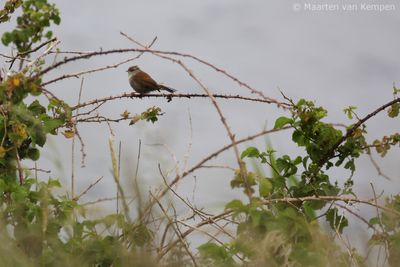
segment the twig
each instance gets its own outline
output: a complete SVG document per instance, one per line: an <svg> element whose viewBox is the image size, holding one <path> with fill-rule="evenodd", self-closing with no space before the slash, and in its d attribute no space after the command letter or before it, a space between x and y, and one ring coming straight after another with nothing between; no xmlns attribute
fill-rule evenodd
<svg viewBox="0 0 400 267"><path fill-rule="evenodd" d="M376 209L377 216L380 228L381 228L382 233L385 233L385 229L382 220L381 215L378 208L377 198L375 189L373 184L371 183L370 183L373 193L374 197L374 201ZM388 256L389 254L389 245L386 239L385 241L385 247L384 245L385 251L385 255ZM386 257L385 256L385 260L386 262ZM385 263L385 262L383 263L384 265ZM378 258L379 260L379 257Z"/></svg>
<svg viewBox="0 0 400 267"><path fill-rule="evenodd" d="M121 65L131 61L137 58L137 55L136 57L128 59L118 63L111 65L109 65L102 67L94 69L82 71L80 72L70 74L66 74L48 81L41 84L42 86L46 86L53 83L69 78L78 78L83 75L97 72L102 71L113 68L116 68Z"/></svg>
<svg viewBox="0 0 400 267"><path fill-rule="evenodd" d="M368 227L372 229L376 232L378 232L378 231L375 226L371 224L364 218L352 210L348 207L344 205L342 205L338 203L335 203L333 204L341 208L346 210L351 214L363 222L367 225L368 225Z"/></svg>
<svg viewBox="0 0 400 267"><path fill-rule="evenodd" d="M244 163L240 158L239 151L236 145L235 135L232 131L216 99L211 92L199 78L195 75L193 71L188 68L183 62L172 57L167 55L155 52L153 54L161 58L168 60L181 66L184 70L202 89L208 96L216 110L231 142L233 145L234 152L245 186L246 194L251 202L252 198L252 191L249 184L248 180L246 167ZM142 47L146 48L148 50L145 46L122 33L120 33L129 39Z"/></svg>
<svg viewBox="0 0 400 267"><path fill-rule="evenodd" d="M369 157L371 162L375 168L379 176L380 176L386 179L387 180L391 181L391 178L382 172L380 167L373 157L371 153L367 153Z"/></svg>
<svg viewBox="0 0 400 267"><path fill-rule="evenodd" d="M260 95L266 102L273 103L282 108L286 109L291 108L290 104L282 102L272 98L264 96L261 92L254 89L249 86L245 83L236 78L225 71L205 61L191 55L175 52L156 50L149 49L149 48L144 46L144 49L136 49L132 48L126 49L117 49L102 51L104 50L99 51L91 52L67 58L52 65L44 69L35 75L33 79L40 77L49 72L61 66L71 62L83 59L87 59L96 56L105 55L134 52L141 53L150 53L156 55L158 54L163 55L186 57L193 59L212 68L217 71L222 73L240 85L245 87L253 93Z"/></svg>
<svg viewBox="0 0 400 267"><path fill-rule="evenodd" d="M167 181L166 178L162 172L160 163L159 165L158 163L158 169L160 174L162 178L164 183L175 196L184 203L187 207L193 211L193 213L199 215L200 217L204 217L204 215L196 209L188 202L181 196L171 187L169 186Z"/></svg>
<svg viewBox="0 0 400 267"><path fill-rule="evenodd" d="M209 96L208 94L188 93L177 93L171 94L157 93L141 94L134 92L130 93L123 93L123 94L96 99L73 106L70 108L73 110L80 108L105 102L113 100L116 100L124 98L140 98L138 99L147 98L165 98L169 100L175 98L184 98L188 99L195 98L208 98ZM234 99L255 102L271 104L270 100L263 100L265 99L247 97L239 95L212 94L213 98L230 99Z"/></svg>
<svg viewBox="0 0 400 267"><path fill-rule="evenodd" d="M10 63L9 69L11 69L16 59L20 59L24 60L26 59L25 56L29 54L37 51L46 45L53 42L57 40L57 38L55 37L41 44L35 48L28 51L26 51L18 53L17 54L15 57L10 57L13 59L9 61Z"/></svg>
<svg viewBox="0 0 400 267"><path fill-rule="evenodd" d="M18 150L19 149L15 148L16 160L18 173L19 175L19 179L20 185L22 185L24 181L24 178L23 167L22 167L19 155Z"/></svg>
<svg viewBox="0 0 400 267"><path fill-rule="evenodd" d="M395 215L400 216L400 212L397 211L378 204L374 200L365 200L356 198L339 196L306 196L308 197L290 198L269 199L263 201L263 204L267 205L279 202L300 202L316 200L325 201L342 201L348 203L360 203L375 207L382 210L395 214Z"/></svg>
<svg viewBox="0 0 400 267"><path fill-rule="evenodd" d="M169 183L170 188L171 187L173 186L177 183L183 178L194 172L196 170L200 168L208 161L215 157L216 157L223 152L233 147L233 144L229 144L212 153L208 156L200 161L187 171L183 172L181 175L177 174L174 180ZM236 146L237 145L267 134L291 128L290 126L286 126L280 129L265 130L257 134L241 139L236 142ZM167 188L163 188L165 189L160 190L156 197L159 199L165 195L168 191L169 189ZM149 211L154 204L154 200L152 200L148 205L145 210L145 211Z"/></svg>
<svg viewBox="0 0 400 267"><path fill-rule="evenodd" d="M79 78L81 75L88 74L105 70L119 67L119 66L137 59L141 57L144 53L140 53L140 54L132 58L123 61L112 65L108 65L100 68L93 69L71 74L66 74L51 80L42 84L42 86L45 86L52 83L65 79L73 77ZM149 48L154 44L157 39L157 37L155 37L149 45ZM81 55L84 54L89 54L87 53L81 53ZM75 54L78 52L74 52Z"/></svg>
<svg viewBox="0 0 400 267"><path fill-rule="evenodd" d="M188 245L185 240L182 236L182 234L177 226L174 226L175 224L172 220L168 215L166 211L162 205L157 199L156 202L166 218L169 222L169 225L171 225L174 231L178 238L179 242L181 242L185 250L188 254L192 260L193 264L197 267L197 264L195 259L193 255L190 251ZM158 256L157 261L161 260L161 257L159 257ZM152 196L151 192L150 195Z"/></svg>
<svg viewBox="0 0 400 267"><path fill-rule="evenodd" d="M353 134L356 129L357 129L368 120L380 112L384 110L394 104L400 102L400 98L397 98L383 105L372 112L370 113L362 119L360 120L349 129L347 130L346 134L335 143L329 150L324 157L320 160L318 165L321 167L329 160L331 156L338 147Z"/></svg>
<svg viewBox="0 0 400 267"><path fill-rule="evenodd" d="M192 59L198 62L211 68L220 73L221 73L241 86L242 86L248 89L251 93L256 94L260 96L265 100L271 101L271 103L275 103L279 107L285 108L289 108L291 107L287 105L287 103L280 102L275 99L266 96L260 91L253 88L246 83L242 81L230 74L226 71L206 61L192 55L183 53L173 52L156 51L154 50L146 49L146 51L155 54L170 55L184 57ZM143 45L129 36L122 32L119 33L131 41L140 46L144 47Z"/></svg>
<svg viewBox="0 0 400 267"><path fill-rule="evenodd" d="M55 39L51 41L49 46L41 55L36 58L31 62L27 64L25 68L28 69L32 66L38 62L44 57L48 54L49 54L52 49L57 46L60 42L57 38L53 38Z"/></svg>
<svg viewBox="0 0 400 267"><path fill-rule="evenodd" d="M185 238L195 230L197 230L201 227L205 225L207 225L225 217L225 216L229 216L233 212L229 210L221 213L217 215L212 216L205 220L197 224L181 234L182 238ZM176 241L171 242L167 247L160 252L157 258L159 260L165 256L173 247L175 247L178 242L181 242L178 240L174 240ZM155 199L155 196L152 198Z"/></svg>
<svg viewBox="0 0 400 267"><path fill-rule="evenodd" d="M31 168L22 168L25 170L31 170L35 171L35 177L37 176L37 172L50 173L52 172L49 170L41 169L36 167L36 161L35 163L35 167Z"/></svg>
<svg viewBox="0 0 400 267"><path fill-rule="evenodd" d="M375 203L373 200L366 200L355 198L350 197L334 196L307 196L309 197L290 198L286 198L268 199L263 201L263 205L269 205L274 203L285 202L292 203L308 201L341 201L347 203L357 203L364 204L378 208L394 214L400 217L400 212ZM225 211L217 215L212 216L205 220L199 223L192 228L182 233L182 237L185 238L195 230L205 225L211 224L220 219L230 215L234 210L225 210ZM159 255L159 257L163 257L169 250L175 246L178 241L174 241L167 246ZM152 198L156 199L156 195Z"/></svg>
<svg viewBox="0 0 400 267"><path fill-rule="evenodd" d="M77 196L72 199L76 201L77 201L90 190L103 179L103 176L101 176L101 177L97 179L94 183L90 184L82 193Z"/></svg>
<svg viewBox="0 0 400 267"><path fill-rule="evenodd" d="M116 199L116 197L107 197L103 198L100 198L96 200L92 201L86 202L80 205L85 206L97 204L102 202L111 201L115 201ZM127 199L134 199L134 197L124 197Z"/></svg>

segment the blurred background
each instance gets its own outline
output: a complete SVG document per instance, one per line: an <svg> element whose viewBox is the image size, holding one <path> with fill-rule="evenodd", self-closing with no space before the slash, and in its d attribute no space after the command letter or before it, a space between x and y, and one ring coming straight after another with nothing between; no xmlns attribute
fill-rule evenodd
<svg viewBox="0 0 400 267"><path fill-rule="evenodd" d="M371 0L362 1L352 0L345 3L357 5L358 10L344 11L340 0L320 1L211 0L195 1L181 0L159 1L152 0L140 1L125 0L113 1L98 0L74 1L53 0L61 12L61 26L54 28L54 33L61 41L60 48L64 51L88 51L137 47L120 34L121 31L143 43L149 43L157 36L154 49L192 54L221 68L268 96L282 100L281 92L295 101L301 98L312 100L329 110L328 122L350 123L342 110L350 105L358 107L357 114L362 117L392 99L392 85L400 82L400 54L398 46L400 42L400 4L393 0L375 2ZM117 147L121 141L121 173L128 192L134 194L132 187L137 161L139 139L142 143L138 177L143 196L163 184L157 165L173 180L176 161L180 170L189 168L230 141L214 107L208 99L174 99L169 103L163 98L116 100L103 106L98 112L117 118L126 110L132 113L139 113L152 106L159 106L165 113L156 124L141 122L131 127L127 122L112 124ZM183 93L202 93L202 89L178 65L145 53L139 60L113 69L85 76L83 87L82 101L130 92L126 70L131 65L138 65L156 80L177 89ZM111 162L108 144L110 132L107 124L86 123L77 126L85 143L87 156L84 169L80 167L79 142L75 146L75 175L77 194L103 175L102 181L85 197L89 199L113 197L116 189L111 173ZM205 207L209 210L221 210L226 202L244 195L238 190L232 190L229 185L233 175L232 170L224 168L207 168L195 172L179 184L178 192L195 203L197 207ZM276 118L290 113L271 105L231 100L218 100L221 108L238 139L272 127ZM373 155L382 170L391 180L380 177L369 158L364 156L358 160L354 189L360 198L373 197L370 183L374 184L376 192L387 194L398 193L400 182L399 151L393 148L382 161L378 155ZM40 168L52 170L48 176L61 179L67 186L71 182L71 141L59 136L52 138L39 164ZM191 61L184 61L213 93L251 95L249 91L210 69ZM266 136L240 146L241 151L251 145L263 150L268 140L278 155L288 154L293 157L304 152L291 143L290 131ZM137 54L133 53L100 57L69 64L51 73L48 80L66 73L78 72L116 63ZM398 121L389 119L383 112L368 122L368 142L399 130ZM81 79L69 79L53 84L48 88L71 105L77 104ZM208 165L237 167L231 149L212 161ZM340 10L328 11L309 10L310 4L338 4ZM364 3L391 5L394 9L382 11L361 10ZM364 235L356 220L346 233L362 239ZM336 171L331 173L331 179L344 183L350 173ZM116 203L103 201L98 209L113 208ZM361 206L360 213L367 217L375 211ZM1 31L9 30L9 24L0 26ZM270 170L264 169L267 176Z"/></svg>

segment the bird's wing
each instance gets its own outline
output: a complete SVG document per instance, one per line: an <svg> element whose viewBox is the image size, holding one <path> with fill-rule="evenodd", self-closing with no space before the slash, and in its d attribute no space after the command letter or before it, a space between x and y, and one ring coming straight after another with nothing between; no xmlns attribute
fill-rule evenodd
<svg viewBox="0 0 400 267"><path fill-rule="evenodd" d="M157 81L156 83L149 75L144 72L141 72L137 74L136 73L135 78L136 78L141 81L142 85L144 85L144 86L154 90L154 89L158 87Z"/></svg>

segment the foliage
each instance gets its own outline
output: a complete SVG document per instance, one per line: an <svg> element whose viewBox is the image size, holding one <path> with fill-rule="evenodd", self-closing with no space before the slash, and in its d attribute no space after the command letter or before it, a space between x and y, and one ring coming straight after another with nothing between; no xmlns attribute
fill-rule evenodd
<svg viewBox="0 0 400 267"><path fill-rule="evenodd" d="M144 111L140 114L136 114L135 117L134 115L130 122L130 125L137 123L139 121L143 120L147 122L149 122L156 123L154 122L158 121L158 117L164 114L159 107L151 107ZM126 111L120 115L124 118L128 118L129 117L129 113Z"/></svg>
<svg viewBox="0 0 400 267"><path fill-rule="evenodd" d="M92 220L86 219L85 209L76 202L65 196L56 196L52 193L52 189L61 186L57 180L36 183L34 179L26 179L22 185L14 182L5 183L2 179L1 186L2 196L0 200L1 208L1 229L3 242L7 241L8 245L14 249L13 255L25 255L29 260L29 266L118 266L125 265L129 262L150 263L149 259L143 259L135 255L136 251L151 240L151 234L144 225L127 222L122 214L111 214L100 219ZM5 250L0 250L2 266L17 266L23 258L8 258L3 254Z"/></svg>
<svg viewBox="0 0 400 267"><path fill-rule="evenodd" d="M229 242L221 243L206 242L198 247L199 255L194 255L183 239L183 234L175 230L173 235L179 236L179 240L171 247L163 261L159 258L155 260L154 244L158 238L156 229L143 214L140 206L137 218L130 219L126 202L124 206L124 214L118 213L92 218L88 216L86 206L79 204L79 197L75 198L54 192L62 187L59 181L54 179L39 182L21 167L21 160L37 161L40 157L40 148L45 146L49 134L56 135L62 134L68 139L76 136L76 123L70 106L47 91L42 86L44 60L33 61L24 67L24 59L30 56L33 45L52 37L52 31L47 29L52 23L59 24L60 18L58 8L45 0L8 0L0 13L0 23L8 21L17 8L22 8L22 14L17 19L17 28L2 35L3 45L13 44L19 52L18 57L21 61L21 67L18 72L11 71L0 83L0 266L9 266L193 266L366 266L363 258L353 249L345 249L335 243L335 235L340 236L349 224L341 208L333 201L328 203L323 197L355 196L352 189L354 184L352 178L356 169L355 160L373 148L383 157L389 149L400 143L400 133L393 133L368 144L365 137L366 127L355 113L356 107L351 106L343 110L350 120L357 119L356 123L348 125L344 131L324 121L329 113L322 107L316 106L314 102L301 99L296 103L290 100L290 116L279 117L275 122L275 131L289 125L292 130L291 140L304 151L299 155L281 155L270 147L264 150L254 147L247 147L240 155L241 169L235 171L230 185L243 191L248 200L234 199L225 204L225 213L230 215L229 224L236 233ZM400 196L396 195L387 199L385 204L374 217L369 220L368 226L374 228L379 226L370 239L369 245L386 247L389 264L394 267L400 260ZM141 113L131 117L127 110L121 114L122 119L131 119L131 125L141 120L154 123L164 114L159 107L154 106ZM342 186L328 175L328 169L343 168L349 172L346 182ZM249 159L255 161L271 170L271 175L264 175L260 172L246 170L244 161ZM398 118L400 107L396 97L400 90L393 86L394 99L387 111L390 118ZM169 218L162 239L162 245L176 222ZM114 150L113 171L116 182L119 187L119 168ZM213 219L204 219L209 224L220 227ZM322 217L331 230L324 229Z"/></svg>
<svg viewBox="0 0 400 267"><path fill-rule="evenodd" d="M266 164L272 171L271 178L251 172L246 175L253 192L259 191L247 204L238 199L228 203L225 208L233 212L232 219L237 224L235 240L221 246L213 243L206 243L198 248L204 261L213 266L237 266L236 256L250 266L365 266L362 257L355 251L345 252L335 244L330 235L323 232L317 220L316 214L320 210L318 218L324 217L334 232L341 233L349 223L346 217L333 205L328 206L326 201L318 200L323 196L337 196L349 194L355 195L352 191L353 182L351 178L355 170L354 160L362 154L370 152L364 136L366 129L354 129L351 124L345 133L322 121L327 115L327 111L321 107L316 107L314 103L302 99L292 106L292 117L279 117L275 123L275 130L289 125L293 128L292 141L305 149L305 156L291 157L287 155L276 157L276 151L269 149L263 153L255 147L249 147L242 152L241 158L258 159L261 164ZM392 224L399 220L399 214L384 212L381 217L386 230L381 234L372 236L373 244L387 243L389 248L389 261L393 267L398 260L399 249L397 231L392 232L399 227ZM343 166L350 171L350 176L342 188L336 182L332 182L323 169ZM247 189L240 172L236 171L230 186L234 188ZM397 144L397 133L384 141L388 150L391 145ZM344 112L352 119L355 107L351 107ZM313 197L314 200L307 201L295 200L303 197ZM386 204L396 211L395 202L391 201ZM380 221L376 218L372 218L371 225ZM353 133L343 140L343 136L349 132ZM287 201L275 201L288 199Z"/></svg>
<svg viewBox="0 0 400 267"><path fill-rule="evenodd" d="M370 219L369 223L372 225L379 225L383 231L381 233L373 235L370 240L370 244L375 246L381 245L387 248L389 252L389 259L388 259L390 266L396 266L400 261L400 219L399 221L400 213L400 194L386 199L386 204L385 206L390 209L384 211L379 215Z"/></svg>
<svg viewBox="0 0 400 267"><path fill-rule="evenodd" d="M0 23L2 23L7 21L10 19L10 15L22 4L22 0L9 0L5 2L4 7L1 11L0 9Z"/></svg>
<svg viewBox="0 0 400 267"><path fill-rule="evenodd" d="M15 179L16 175L16 162L25 159L37 160L39 157L39 151L36 146L42 147L46 144L46 134L56 134L59 127L67 123L71 117L70 111L66 105L55 99L51 99L47 109L37 100L32 101L29 105L25 103L26 97L31 96L36 97L41 95L40 80L32 78L32 73L25 72L21 72L8 76L0 85L0 103L2 103L0 117L0 138L1 142L0 147L1 152L0 155L0 179L11 181Z"/></svg>
<svg viewBox="0 0 400 267"><path fill-rule="evenodd" d="M20 53L25 53L30 50L33 44L41 41L43 38L50 39L53 34L51 30L45 31L45 30L52 22L58 25L61 21L58 9L54 4L50 4L45 0L27 0L23 1L8 1L4 10L6 10L5 18L9 19L8 14L12 12L16 7L20 6L22 2L22 15L17 18L17 28L9 32L3 33L2 40L3 44L7 46L11 43L15 45L17 49Z"/></svg>
<svg viewBox="0 0 400 267"><path fill-rule="evenodd" d="M254 203L246 205L238 201L233 201L225 207L234 210L234 217L235 221L240 222L237 228L237 238L232 242L223 246L208 243L198 247L202 257L211 262L210 266L240 266L234 263L234 256L239 255L246 262L246 266L350 266L349 256L338 247L330 236L322 232L318 223L310 223L297 211L292 207L288 207L278 212L267 208L260 203ZM237 219L243 217L246 219Z"/></svg>

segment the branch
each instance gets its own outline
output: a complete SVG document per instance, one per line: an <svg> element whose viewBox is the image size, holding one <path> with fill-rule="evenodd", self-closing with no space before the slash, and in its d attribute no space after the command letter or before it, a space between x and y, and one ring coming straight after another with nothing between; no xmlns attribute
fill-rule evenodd
<svg viewBox="0 0 400 267"><path fill-rule="evenodd" d="M200 94L194 93L190 94L180 93L169 94L159 93L150 93L145 95L134 92L130 93L124 93L120 95L110 96L85 102L72 107L70 108L73 110L91 105L95 105L101 103L112 100L115 100L123 98L162 98L160 97L166 98L170 101L173 98L206 98L210 97L206 94ZM212 96L216 98L231 99L236 99L255 102L266 103L271 104L272 102L268 100L258 98L254 98L237 95L233 95L213 94Z"/></svg>
<svg viewBox="0 0 400 267"><path fill-rule="evenodd" d="M221 73L230 79L242 86L246 88L252 93L260 95L263 99L275 104L279 107L286 109L291 107L288 103L280 102L277 100L266 96L260 91L254 89L234 76L206 61L191 55L182 53L166 51L157 50L153 50L146 47L141 49L134 48L124 49L115 49L103 51L103 50L85 53L70 57L56 63L44 69L35 75L33 79L40 77L54 69L71 62L83 59L88 59L95 56L109 55L111 54L126 53L135 52L143 54L144 53L149 53L154 54L184 57L192 59L200 63L208 66L216 71ZM179 60L173 59L177 62Z"/></svg>
<svg viewBox="0 0 400 267"><path fill-rule="evenodd" d="M17 59L25 59L25 56L29 55L29 54L37 51L46 45L51 43L57 41L57 38L55 37L51 39L30 50L22 52L16 53L18 54L14 57L11 57L9 69L11 69L13 65Z"/></svg>
<svg viewBox="0 0 400 267"><path fill-rule="evenodd" d="M161 198L168 192L170 187L174 186L176 184L182 179L195 171L203 166L203 164L215 157L216 157L223 152L231 148L235 145L252 140L258 137L271 133L291 128L293 128L289 126L288 126L278 129L265 130L261 132L236 141L236 143L235 144L231 143L225 146L214 152L196 164L190 169L189 170L182 173L181 175L177 174L175 178L170 182L168 187L160 190L158 194L155 197L155 199L152 199L149 204L148 204L144 210L144 213L149 211L156 202L155 201L156 199L160 199Z"/></svg>
<svg viewBox="0 0 400 267"><path fill-rule="evenodd" d="M65 79L73 77L77 78L82 75L101 71L113 68L116 68L125 63L135 60L139 58L144 54L140 52L140 54L136 56L112 65L108 65L103 67L98 68L79 72L78 73L66 74L59 77L53 79L44 83L42 83L42 87L52 83ZM149 45L149 48L154 44L157 39L157 37L155 37ZM81 53L81 55L84 54L88 54L86 53Z"/></svg>
<svg viewBox="0 0 400 267"><path fill-rule="evenodd" d="M289 203L309 201L340 201L348 203L359 203L368 205L393 213L400 217L400 212L397 211L378 204L374 203L374 199L370 200L364 200L356 198L349 197L333 196L307 196L309 197L292 198L288 198L268 199L263 201L263 205L267 205L280 202L285 202ZM181 234L181 238L185 238L195 230L205 225L211 224L218 220L223 219L228 216L235 211L232 210L225 210L225 211L217 215L212 216L205 220L204 220ZM167 254L169 250L175 246L181 240L176 240L170 243L161 253L160 251L158 258L160 259Z"/></svg>
<svg viewBox="0 0 400 267"><path fill-rule="evenodd" d="M195 81L208 96L216 110L231 142L233 145L234 152L240 171L242 177L246 188L246 194L249 198L250 202L252 193L247 177L247 173L246 166L240 158L239 151L236 145L236 137L227 121L227 120L223 113L221 108L218 103L216 99L206 85L196 76L192 70L188 68L188 66L181 61L174 58L168 55L164 55L160 53L152 53L159 57L170 61L177 64L182 67L185 72ZM125 34L121 33L130 40L140 46L148 50L150 50L147 47L131 38ZM206 62L202 62L203 64Z"/></svg>
<svg viewBox="0 0 400 267"><path fill-rule="evenodd" d="M240 80L226 71L204 60L192 55L188 54L181 53L175 52L168 52L156 51L148 49L145 50L147 51L154 54L165 54L189 58L209 67L215 70L216 71L221 73L241 86L245 87L246 88L254 94L258 94L260 96L264 99L269 100L274 103L278 105L278 107L288 108L292 107L286 103L279 102L276 100L266 96L260 91L253 88L246 83ZM121 36L122 35L131 41L140 46L142 46L140 43L135 40L124 33L120 32Z"/></svg>
<svg viewBox="0 0 400 267"><path fill-rule="evenodd" d="M398 216L400 216L400 212L397 211L378 204L375 202L375 198L371 200L365 200L351 197L333 196L306 196L308 197L290 198L269 199L263 201L263 204L267 205L279 202L286 202L291 203L295 202L314 201L337 201L357 203L365 204L371 206L375 207L380 209L394 214Z"/></svg>
<svg viewBox="0 0 400 267"><path fill-rule="evenodd" d="M321 167L330 159L330 157L339 146L352 135L357 128L358 128L368 120L382 111L394 104L400 102L400 98L397 98L393 100L380 107L374 111L370 113L362 119L360 120L349 129L347 131L345 135L335 143L332 147L320 161L318 165Z"/></svg>

